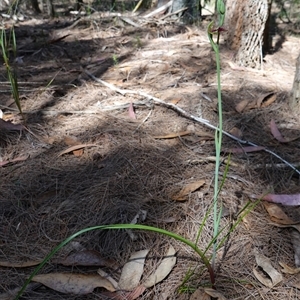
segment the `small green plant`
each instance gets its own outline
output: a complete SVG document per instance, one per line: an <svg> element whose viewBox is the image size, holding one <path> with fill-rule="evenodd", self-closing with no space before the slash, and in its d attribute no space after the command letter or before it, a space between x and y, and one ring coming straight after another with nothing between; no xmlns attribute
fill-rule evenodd
<svg viewBox="0 0 300 300"><path fill-rule="evenodd" d="M136 48L141 48L142 46L142 42L140 36L135 36L135 43L134 43Z"/></svg>
<svg viewBox="0 0 300 300"><path fill-rule="evenodd" d="M119 63L118 57L115 53L114 55L113 53L112 58L114 66L117 66Z"/></svg>
<svg viewBox="0 0 300 300"><path fill-rule="evenodd" d="M15 35L14 28L12 27L9 34L9 38L7 38L7 34L4 28L3 30L2 28L0 40L1 53L3 58L7 73L9 83L10 83L13 98L23 118L24 118L22 111L19 95L18 83L17 74L16 70L12 68L10 64L9 53L11 51L13 52L14 58L16 58L17 48L16 43L16 39Z"/></svg>

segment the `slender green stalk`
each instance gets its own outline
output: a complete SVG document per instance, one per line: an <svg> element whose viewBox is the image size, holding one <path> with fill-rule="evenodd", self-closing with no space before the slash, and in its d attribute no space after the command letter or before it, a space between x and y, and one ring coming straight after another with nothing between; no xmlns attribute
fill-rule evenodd
<svg viewBox="0 0 300 300"><path fill-rule="evenodd" d="M215 281L214 273L209 261L203 253L197 246L196 244L192 242L177 234L158 228L149 226L133 224L116 224L112 225L105 225L97 226L86 228L77 232L62 242L51 251L45 258L35 269L30 276L26 281L14 300L18 300L25 290L27 286L35 275L39 272L44 265L52 258L54 254L76 237L84 233L95 230L123 229L137 229L155 232L168 236L185 244L191 248L199 255L207 269L209 273L212 286L214 285Z"/></svg>
<svg viewBox="0 0 300 300"><path fill-rule="evenodd" d="M10 32L9 38L8 42L5 30L6 29L2 29L0 39L0 44L2 55L6 69L9 82L11 87L12 95L17 106L23 118L24 120L24 118L20 101L19 95L18 82L16 70L11 68L9 60L9 50L10 46L13 51L15 58L16 56L17 48L16 43L16 39L14 29L13 27Z"/></svg>
<svg viewBox="0 0 300 300"><path fill-rule="evenodd" d="M223 0L217 0L217 10L219 22L218 27L219 28L213 29L213 22L210 23L208 27L208 36L211 44L216 56L217 83L218 103L218 110L219 124L218 128L215 132L215 140L216 158L215 171L214 186L213 209L213 218L214 226L213 238L215 241L213 245L212 267L214 270L215 264L215 260L217 248L217 243L216 238L218 235L222 211L222 204L218 210L219 179L220 157L221 152L222 142L222 132L223 128L222 109L221 83L221 73L220 60L219 45L220 29L224 22L225 14L225 5ZM215 32L217 35L217 42L215 43L213 39L213 35Z"/></svg>

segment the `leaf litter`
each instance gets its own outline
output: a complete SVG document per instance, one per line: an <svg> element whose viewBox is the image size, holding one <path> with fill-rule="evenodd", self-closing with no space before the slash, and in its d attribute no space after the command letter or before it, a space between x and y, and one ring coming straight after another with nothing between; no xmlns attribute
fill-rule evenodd
<svg viewBox="0 0 300 300"><path fill-rule="evenodd" d="M16 165L8 164L6 168L1 168L1 260L20 261L20 256L32 258L41 253L45 254L66 237L83 228L100 224L108 224L130 222L141 209L147 210L147 223L170 229L193 240L199 228L198 220L203 220L212 199L211 181L214 175L214 162L208 159L214 155L213 140L205 138L199 143L190 142L187 136L172 139L154 140L153 136L184 131L188 124L193 123L196 130L203 131L207 129L202 125L178 115L170 110L155 106L152 114L138 131L128 116L128 103L140 102L139 97L118 96L116 92L88 80L84 73L79 74L82 66L78 62L78 57L91 60L94 64L83 65L108 82L113 82L121 88L148 91L167 102L180 97L179 107L208 119L213 124L217 124L216 116L208 101L198 96L201 91L214 100L215 94L215 71L211 63L211 48L207 43L206 32L194 27L188 39L183 25L160 24L146 33L139 31L142 47L132 55L126 52L126 62L131 64L130 74L121 74L122 70L109 62L112 51L120 57L137 37L126 32L126 27L121 30L106 18L93 21L101 30L91 29L82 22L76 29L79 33L73 41L71 35L54 48L41 49L33 56L26 50L25 68L20 68L20 77L33 79L22 87L30 91L35 80L39 79L38 88L48 85L42 78L53 78L58 69L53 63L51 69L43 68L48 58L56 57L60 71L54 85L39 93L32 89L32 93L25 92L24 111L30 111L30 121L28 125L33 132L56 138L53 143L45 145L26 132L10 131L4 134L5 146L1 147L1 158L6 161L23 153L30 153L31 159ZM295 164L300 161L298 151L299 141L281 144L271 137L269 126L270 120L287 120L297 130L298 119L286 107L286 93L290 88L292 79L293 51L300 42L288 36L284 46L289 48L266 57L274 73L264 70L264 74L238 69L233 72L224 66L224 111L226 118L226 128L238 127L248 141L253 141L266 148L275 149L280 156ZM238 245L239 250L235 252L230 247L228 255L222 262L222 270L226 270L226 280L221 275L218 281L227 299L259 297L269 300L287 298L286 286L278 284L275 289L260 289L258 294L243 283L252 271L253 263L251 249L258 244L263 246L270 242L267 255L273 262L280 254L288 263L293 256L288 237L269 223L265 210L257 208L247 216L248 228L243 225L239 226L231 237L231 245ZM248 193L262 194L267 185L275 185L276 194L297 194L297 180L286 167L282 168L263 151L252 154L244 150L241 156L232 156L233 165L219 197L235 212L244 202ZM140 249L160 248L167 242L164 237L133 231L137 238L133 243L125 231L114 232L95 232L78 237L79 242L124 264L130 253ZM186 247L174 242L184 258L178 259L178 265L169 276L154 288L145 289L141 298L152 299L162 293L169 294L169 299L179 299L177 288L190 266L196 264L194 257ZM235 103L252 95L255 100L272 89L275 83L283 92L277 93L277 100L265 109L261 107L235 114L234 109ZM65 135L75 136L80 143L102 145L97 147L86 147L78 160L72 154L57 158ZM2 287L6 290L24 280L24 274L30 274L29 268L19 271L1 268ZM206 181L205 190L192 191L184 197L189 201L168 201L177 193L178 181L182 187L200 178ZM46 289L39 289L37 293L46 299L74 299L73 295L58 295ZM36 196L53 189L56 196L47 201L36 202ZM98 101L112 108L117 104L126 104L125 108L102 112L99 107L95 108ZM144 120L148 114L148 106L139 107L138 117ZM193 283L198 287L207 279L206 274L200 274ZM183 77L176 88L166 86L172 75L172 80ZM226 138L224 142L224 148L234 148L239 146ZM99 296L97 288L91 295L84 295L78 299L91 299ZM29 20L25 20L27 37L33 27ZM205 233L201 238L201 244L206 245L211 239ZM296 292L290 288L288 298L297 299ZM58 20L60 26L61 36L67 31L63 24ZM288 69L278 64L283 59L288 62ZM133 297L140 293L139 286L131 292ZM96 56L108 58L97 64ZM35 35L39 36L38 26L34 23ZM21 25L18 29L18 38L22 39ZM147 71L142 71L140 65L147 65ZM55 117L49 114L48 108L54 111ZM225 63L229 55L225 51L224 56ZM239 278L238 283L227 278ZM289 50L291 54L287 58L285 50ZM167 224L163 220L176 220ZM246 180L236 181L237 176ZM243 77L243 88L239 89ZM244 267L238 269L237 262ZM61 266L56 266L60 270L66 270ZM3 94L4 98L8 99L9 95ZM71 87L70 82L78 84ZM214 136L213 130L207 130Z"/></svg>

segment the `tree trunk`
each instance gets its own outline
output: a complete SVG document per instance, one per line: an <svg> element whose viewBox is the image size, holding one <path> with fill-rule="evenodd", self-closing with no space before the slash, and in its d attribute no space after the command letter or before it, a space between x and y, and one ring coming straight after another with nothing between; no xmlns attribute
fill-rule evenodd
<svg viewBox="0 0 300 300"><path fill-rule="evenodd" d="M292 93L290 100L290 106L292 110L298 112L296 113L300 113L300 55L299 53L296 64L296 69L293 86Z"/></svg>
<svg viewBox="0 0 300 300"><path fill-rule="evenodd" d="M226 39L226 43L230 49L236 51L235 60L240 66L250 67L259 69L262 65L262 55L264 31L268 16L269 11L268 0L227 0L226 6L225 23L225 27L228 31Z"/></svg>
<svg viewBox="0 0 300 300"><path fill-rule="evenodd" d="M188 23L194 23L197 21L201 20L201 16L200 11L201 4L200 0L173 0L172 11L173 12L177 11L185 7L188 9L183 12L179 13L179 16L182 17L183 22Z"/></svg>

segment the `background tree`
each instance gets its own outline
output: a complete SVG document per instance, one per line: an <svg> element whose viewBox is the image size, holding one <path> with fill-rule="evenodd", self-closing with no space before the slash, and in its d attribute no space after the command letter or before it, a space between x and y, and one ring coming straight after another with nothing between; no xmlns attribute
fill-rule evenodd
<svg viewBox="0 0 300 300"><path fill-rule="evenodd" d="M238 0L227 0L226 3L225 28L228 30L226 39L226 43L230 49L236 51L235 60L238 64L246 67L261 68L262 62L264 37L266 25L270 11L271 1L265 0L246 0L242 1Z"/></svg>
<svg viewBox="0 0 300 300"><path fill-rule="evenodd" d="M290 105L292 109L298 113L300 113L300 52L296 63L296 69L293 86L292 93L290 100Z"/></svg>

